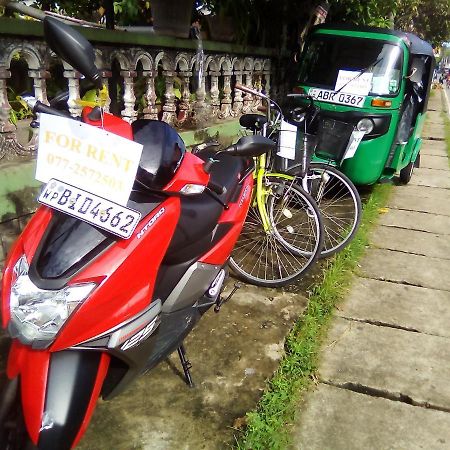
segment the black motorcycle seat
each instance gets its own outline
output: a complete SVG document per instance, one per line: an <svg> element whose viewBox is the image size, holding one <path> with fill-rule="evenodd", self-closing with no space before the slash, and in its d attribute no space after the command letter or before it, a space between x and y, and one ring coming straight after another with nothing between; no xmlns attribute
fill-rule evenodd
<svg viewBox="0 0 450 450"><path fill-rule="evenodd" d="M205 191L203 194L192 196L181 196L181 214L173 237L163 263L169 265L178 264L201 255L211 248L216 238L218 221L224 210L223 206ZM238 187L241 176L247 164L246 159L225 154L216 155L212 149L206 149L195 154L205 161L212 157L220 161L212 165L210 175L213 182L226 188L226 192L218 197L225 203L232 201Z"/></svg>
<svg viewBox="0 0 450 450"><path fill-rule="evenodd" d="M226 188L226 192L218 197L225 203L229 203L232 199L242 175L248 163L247 159L223 153L218 155L216 153L212 148L206 148L195 155L205 161L211 158L218 161L211 166L210 175L211 181Z"/></svg>

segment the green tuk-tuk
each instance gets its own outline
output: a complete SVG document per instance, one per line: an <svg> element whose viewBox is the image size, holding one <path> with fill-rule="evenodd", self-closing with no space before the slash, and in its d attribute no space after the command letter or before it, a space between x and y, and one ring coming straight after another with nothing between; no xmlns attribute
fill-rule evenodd
<svg viewBox="0 0 450 450"><path fill-rule="evenodd" d="M321 108L320 115L322 122L329 120L331 128L338 122L353 125L353 151L347 151L336 163L340 168L355 184L366 185L392 178L398 171L403 184L410 180L414 167L420 162L421 134L425 117L435 61L431 45L412 34L386 29L340 25L320 25L315 27L308 37L300 59L297 91L309 94ZM333 129L328 129L329 135L333 135Z"/></svg>

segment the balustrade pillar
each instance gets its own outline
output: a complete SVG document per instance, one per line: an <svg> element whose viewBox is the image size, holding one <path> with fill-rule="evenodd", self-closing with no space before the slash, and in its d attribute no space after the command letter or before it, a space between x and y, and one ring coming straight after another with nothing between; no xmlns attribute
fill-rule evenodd
<svg viewBox="0 0 450 450"><path fill-rule="evenodd" d="M270 71L264 71L263 73L265 80L265 91L266 95L270 96L271 90L271 75Z"/></svg>
<svg viewBox="0 0 450 450"><path fill-rule="evenodd" d="M203 124L206 120L207 111L206 104L206 93L205 86L206 80L204 75L200 77L199 85L196 91L196 100L194 104L194 108L193 115L192 119L194 124Z"/></svg>
<svg viewBox="0 0 450 450"><path fill-rule="evenodd" d="M15 131L15 127L9 120L10 115L11 107L8 100L7 93L7 79L11 78L11 72L5 68L0 68L0 133L7 133ZM1 152L0 155L1 158Z"/></svg>
<svg viewBox="0 0 450 450"><path fill-rule="evenodd" d="M219 116L221 119L229 117L231 114L232 109L231 108L232 101L231 94L231 79L232 71L223 71L224 80L224 84L223 97L221 104L221 110Z"/></svg>
<svg viewBox="0 0 450 450"><path fill-rule="evenodd" d="M158 120L158 110L156 106L156 100L157 98L155 90L154 80L158 72L154 70L144 70L142 73L146 80L146 91L144 95L146 102L147 106L143 109L144 118L147 119Z"/></svg>
<svg viewBox="0 0 450 450"><path fill-rule="evenodd" d="M238 116L241 112L243 108L243 102L242 91L237 89L234 89L234 94L233 105L231 113L232 116ZM238 84L242 84L243 73L242 71L239 71L235 72L236 79L236 83Z"/></svg>
<svg viewBox="0 0 450 450"><path fill-rule="evenodd" d="M50 77L50 73L45 70L29 70L28 73L29 77L33 78L34 96L43 103L48 104L46 84L46 79Z"/></svg>
<svg viewBox="0 0 450 450"><path fill-rule="evenodd" d="M263 91L262 90L262 74L260 73L256 73L258 74L254 74L253 89L254 89L259 92ZM258 96L253 96L253 101L251 107L252 112L257 112L259 107L262 105L262 99Z"/></svg>
<svg viewBox="0 0 450 450"><path fill-rule="evenodd" d="M218 114L220 109L219 88L219 78L220 72L216 71L210 71L211 81L210 95L211 99L210 104L210 115L215 118Z"/></svg>
<svg viewBox="0 0 450 450"><path fill-rule="evenodd" d="M253 103L253 95L249 93L245 93L243 101L243 106L242 111L243 113L247 113L251 112ZM252 72L250 71L245 71L243 72L244 78L244 85L249 88L253 89L252 80Z"/></svg>
<svg viewBox="0 0 450 450"><path fill-rule="evenodd" d="M107 70L103 70L101 71L102 83L104 85L109 86L109 80L112 76L112 72ZM109 112L110 111L111 99L108 89L108 94L107 96L106 103L103 108L105 112Z"/></svg>
<svg viewBox="0 0 450 450"><path fill-rule="evenodd" d="M16 128L9 120L11 108L7 96L7 85L6 80L11 77L10 71L5 68L0 68L0 160L6 155L8 147L9 147L6 143L6 139L14 137L15 139L15 132Z"/></svg>
<svg viewBox="0 0 450 450"><path fill-rule="evenodd" d="M121 114L123 119L131 123L137 118L137 112L135 109L136 96L135 98L133 79L138 75L135 71L121 71L120 74L124 81L124 92L123 96L124 104L124 109Z"/></svg>
<svg viewBox="0 0 450 450"><path fill-rule="evenodd" d="M191 101L190 96L191 98L190 85L189 87L190 81L190 77L192 76L192 72L182 71L179 74L181 81L181 99L179 107L179 111L177 119L177 124L180 125L184 123L188 117L191 109Z"/></svg>
<svg viewBox="0 0 450 450"><path fill-rule="evenodd" d="M163 107L163 113L162 120L166 122L172 126L175 122L176 116L176 112L175 97L173 87L174 77L176 73L172 71L168 71L164 70L163 75L165 79L166 91L164 96L165 100Z"/></svg>
<svg viewBox="0 0 450 450"><path fill-rule="evenodd" d="M81 117L82 107L78 102L80 99L79 80L81 76L77 71L73 70L66 70L62 73L67 80L69 93L69 97L67 102L69 109L70 114L75 117Z"/></svg>

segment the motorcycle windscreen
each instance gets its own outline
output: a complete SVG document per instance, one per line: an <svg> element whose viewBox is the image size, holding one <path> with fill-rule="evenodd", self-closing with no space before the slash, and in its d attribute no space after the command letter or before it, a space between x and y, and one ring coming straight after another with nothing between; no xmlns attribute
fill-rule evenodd
<svg viewBox="0 0 450 450"><path fill-rule="evenodd" d="M78 219L59 213L55 213L54 218L51 223L44 239L34 258L32 263L35 267L39 276L44 279L55 279L68 278L85 264L116 240L116 239L106 232L99 229Z"/></svg>

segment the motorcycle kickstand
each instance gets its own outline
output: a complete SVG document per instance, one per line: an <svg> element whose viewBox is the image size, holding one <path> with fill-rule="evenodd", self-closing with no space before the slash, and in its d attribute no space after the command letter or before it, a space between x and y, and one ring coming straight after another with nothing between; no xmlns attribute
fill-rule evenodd
<svg viewBox="0 0 450 450"><path fill-rule="evenodd" d="M228 302L238 289L239 289L243 286L239 283L235 283L235 284L232 290L228 296L224 299L223 298L219 296L219 297L216 302L214 309L214 310L217 314L219 312L221 307L224 303Z"/></svg>
<svg viewBox="0 0 450 450"><path fill-rule="evenodd" d="M188 385L191 389L195 387L193 381L190 370L192 368L192 364L190 362L186 357L186 351L183 343L178 348L177 350L182 366L184 372L185 380Z"/></svg>

